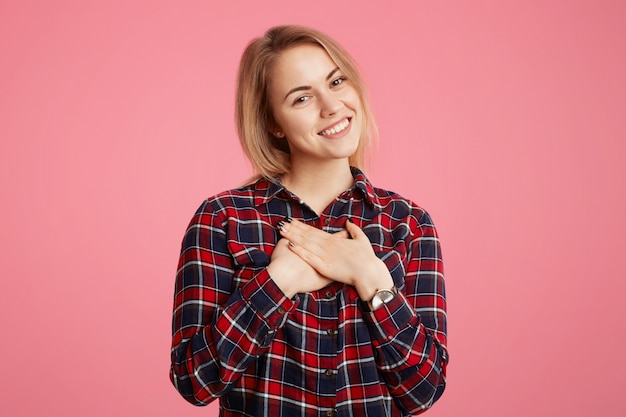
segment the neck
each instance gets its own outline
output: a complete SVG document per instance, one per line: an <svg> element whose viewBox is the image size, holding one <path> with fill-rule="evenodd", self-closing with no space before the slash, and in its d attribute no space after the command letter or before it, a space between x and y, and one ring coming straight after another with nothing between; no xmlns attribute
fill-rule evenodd
<svg viewBox="0 0 626 417"><path fill-rule="evenodd" d="M347 159L327 161L310 165L306 165L294 163L289 173L285 174L281 179L285 187L302 199L310 207L319 214L339 195L352 186L353 180L349 164Z"/></svg>

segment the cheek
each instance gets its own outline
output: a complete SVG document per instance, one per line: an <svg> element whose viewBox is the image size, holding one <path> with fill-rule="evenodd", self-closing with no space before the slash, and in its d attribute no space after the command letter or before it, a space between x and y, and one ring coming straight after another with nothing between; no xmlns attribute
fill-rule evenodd
<svg viewBox="0 0 626 417"><path fill-rule="evenodd" d="M272 109L273 118L277 126L276 126L278 130L282 130L283 132L287 133L292 125L292 120L285 112L280 109Z"/></svg>
<svg viewBox="0 0 626 417"><path fill-rule="evenodd" d="M315 115L313 112L301 111L293 112L283 115L282 120L283 125L285 130L299 135L306 134L310 133L316 121Z"/></svg>

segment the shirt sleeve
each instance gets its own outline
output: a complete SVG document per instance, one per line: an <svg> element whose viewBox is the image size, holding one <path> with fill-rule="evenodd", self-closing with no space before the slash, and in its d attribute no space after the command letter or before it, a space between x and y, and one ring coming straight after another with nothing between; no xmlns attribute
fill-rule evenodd
<svg viewBox="0 0 626 417"><path fill-rule="evenodd" d="M388 303L374 311L363 313L369 328L378 368L398 405L408 413L417 414L426 410L443 394L446 382L446 366L448 361L446 319L446 305L443 268L439 239L435 228L428 214L424 211L419 219L414 235L409 244L407 269L404 278L404 285L399 288L399 294Z"/></svg>
<svg viewBox="0 0 626 417"><path fill-rule="evenodd" d="M212 210L207 200L199 209L190 223L183 240L176 277L173 312L170 380L185 399L195 405L205 405L225 393L234 386L245 371L269 346L277 329L283 326L289 312L296 307L297 302L286 297L264 269L252 279L240 287L234 289L233 276L235 272L233 258L228 249L225 214Z"/></svg>

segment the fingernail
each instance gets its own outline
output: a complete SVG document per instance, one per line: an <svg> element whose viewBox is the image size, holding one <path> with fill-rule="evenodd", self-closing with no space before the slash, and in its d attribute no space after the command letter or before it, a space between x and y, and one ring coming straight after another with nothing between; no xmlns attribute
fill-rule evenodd
<svg viewBox="0 0 626 417"><path fill-rule="evenodd" d="M294 220L289 216L287 216L286 218L285 216L285 221L288 223L290 223Z"/></svg>
<svg viewBox="0 0 626 417"><path fill-rule="evenodd" d="M282 230L285 224L283 221L278 221L277 224L277 228L280 230Z"/></svg>
<svg viewBox="0 0 626 417"><path fill-rule="evenodd" d="M292 247L295 247L295 244L293 242L289 241L288 245Z"/></svg>

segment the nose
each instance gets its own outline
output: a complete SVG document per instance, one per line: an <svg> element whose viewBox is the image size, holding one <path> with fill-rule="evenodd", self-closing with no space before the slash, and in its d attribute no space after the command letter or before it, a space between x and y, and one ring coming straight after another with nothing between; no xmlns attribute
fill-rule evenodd
<svg viewBox="0 0 626 417"><path fill-rule="evenodd" d="M332 93L326 93L320 97L321 105L321 113L322 117L331 117L336 114L340 110L343 105L342 101Z"/></svg>

